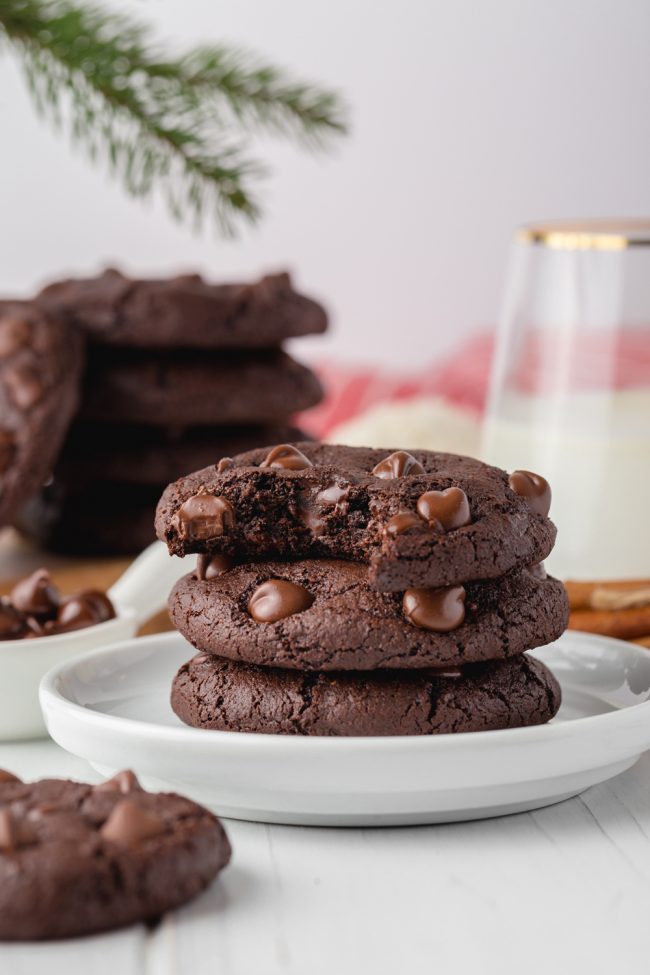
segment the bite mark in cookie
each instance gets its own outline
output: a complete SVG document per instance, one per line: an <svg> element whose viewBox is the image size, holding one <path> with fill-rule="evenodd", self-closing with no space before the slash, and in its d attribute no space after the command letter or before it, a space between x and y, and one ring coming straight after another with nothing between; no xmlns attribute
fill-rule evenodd
<svg viewBox="0 0 650 975"><path fill-rule="evenodd" d="M321 444L300 443L293 446L308 459L310 466L297 469L262 466L269 453L268 448L237 455L227 470L207 468L171 484L160 499L156 519L157 533L173 554L227 554L241 561L265 558L332 558L358 561L369 565L369 581L381 591L403 591L409 588L436 588L500 576L543 560L552 549L556 527L510 487L506 472L469 458L426 451L397 451L387 457L385 451ZM178 511L197 491L227 499L236 511L236 522L226 533L191 539L179 523ZM397 454L402 476L378 477L373 471ZM403 458L411 455L417 467Z"/></svg>

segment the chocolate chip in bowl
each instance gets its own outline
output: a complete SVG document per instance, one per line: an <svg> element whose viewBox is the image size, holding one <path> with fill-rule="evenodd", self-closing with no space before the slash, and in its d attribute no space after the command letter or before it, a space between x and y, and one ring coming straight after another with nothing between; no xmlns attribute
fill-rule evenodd
<svg viewBox="0 0 650 975"><path fill-rule="evenodd" d="M101 591L89 589L64 597L54 584L48 571L42 567L14 585L8 597L4 597L0 603L0 633L3 639L19 639L43 637L63 633L96 625L114 618L117 614L109 597Z"/></svg>
<svg viewBox="0 0 650 975"><path fill-rule="evenodd" d="M89 586L72 593L63 593L54 584L48 571L42 567L16 583L6 595L0 598L0 741L42 737L47 729L39 704L39 684L49 669L83 652L133 637L141 625L164 607L169 590L181 574L178 560L170 559L162 545L156 543L138 557L108 592Z"/></svg>

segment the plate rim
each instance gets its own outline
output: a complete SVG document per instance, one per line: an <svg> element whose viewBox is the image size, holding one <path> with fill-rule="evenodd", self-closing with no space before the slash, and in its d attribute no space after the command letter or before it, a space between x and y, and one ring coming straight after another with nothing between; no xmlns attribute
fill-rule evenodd
<svg viewBox="0 0 650 975"><path fill-rule="evenodd" d="M648 746L650 748L650 699L600 714L581 717L568 721L526 727L473 732L399 736L320 736L280 735L193 728L185 725L171 726L97 711L71 700L62 693L57 685L66 672L99 658L126 655L134 649L145 650L150 643L169 644L185 639L177 631L138 637L86 651L51 668L41 679L39 687L39 702L48 731L52 713L64 714L99 728L120 728L122 732L137 731L141 739L154 740L184 738L187 742L208 744L226 741L235 748L256 750L277 748L279 744L294 750L305 749L334 751L354 748L370 751L379 747L383 750L404 748L406 744L415 748L434 750L462 749L468 746L487 748L499 743L517 745L524 741L534 744L558 737L571 738L591 729L600 730L614 722L617 727L627 723L636 723L640 712L648 712L649 731ZM598 644L631 652L647 659L648 650L635 644L609 637L572 630L564 633L554 644L564 640L567 633L579 644ZM187 643L191 651L196 649Z"/></svg>

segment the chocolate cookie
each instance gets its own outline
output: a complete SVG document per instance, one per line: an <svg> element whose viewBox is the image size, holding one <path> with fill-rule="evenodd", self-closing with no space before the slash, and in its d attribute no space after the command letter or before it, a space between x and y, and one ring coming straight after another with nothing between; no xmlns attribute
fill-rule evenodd
<svg viewBox="0 0 650 975"><path fill-rule="evenodd" d="M97 277L56 282L45 287L36 298L40 304L86 330L95 342L149 348L270 348L288 338L326 331L327 319L324 309L314 301L294 291L288 273L265 276L256 283L216 285L206 283L197 273L156 280L131 280L112 268Z"/></svg>
<svg viewBox="0 0 650 975"><path fill-rule="evenodd" d="M81 412L82 419L170 426L269 423L314 405L322 398L322 389L318 380L311 371L281 351L231 352L151 352L101 350L95 349L90 357Z"/></svg>
<svg viewBox="0 0 650 975"><path fill-rule="evenodd" d="M526 654L506 663L473 665L445 676L429 671L378 671L370 673L307 673L258 667L201 654L181 667L172 684L171 706L180 719L194 727L230 731L296 735L351 736L424 735L505 729L545 723L557 713L561 698L560 687L548 668Z"/></svg>
<svg viewBox="0 0 650 975"><path fill-rule="evenodd" d="M96 423L77 421L72 424L55 470L55 476L66 482L75 481L85 483L101 480L123 483L158 486L158 495L163 486L182 475L244 450L276 443L280 440L300 441L308 438L302 430L286 425L265 425L234 427L207 427L171 428L125 424Z"/></svg>
<svg viewBox="0 0 650 975"><path fill-rule="evenodd" d="M203 580L191 574L178 581L169 598L169 611L174 626L198 649L222 657L258 665L305 670L362 670L460 666L468 663L512 657L557 639L567 626L568 604L563 584L552 578L539 578L525 570L499 580L473 583L436 590L407 590L404 594L377 592L368 583L366 566L344 561L311 560L307 561L245 564L217 573L213 570Z"/></svg>
<svg viewBox="0 0 650 975"><path fill-rule="evenodd" d="M230 845L221 824L208 810L176 794L153 794L143 791L131 772L122 772L97 787L55 778L24 784L8 773L0 772L0 940L35 940L76 936L116 928L138 921L150 921L188 901L204 890L230 859Z"/></svg>
<svg viewBox="0 0 650 975"><path fill-rule="evenodd" d="M66 555L136 555L155 540L153 521L158 487L107 482L85 483L76 486L53 481L23 507L15 521L20 531L50 551Z"/></svg>
<svg viewBox="0 0 650 975"><path fill-rule="evenodd" d="M330 557L370 563L370 583L381 591L402 591L411 587L440 587L476 579L496 578L511 570L543 561L552 549L557 530L547 516L550 493L545 481L532 486L535 496L524 497L510 485L507 473L470 458L421 450L412 453L319 444L299 444L294 447L256 450L235 457L231 465L207 468L171 484L160 499L156 521L157 534L174 554L201 553L236 554L239 561L273 557L297 558Z"/></svg>
<svg viewBox="0 0 650 975"><path fill-rule="evenodd" d="M10 523L21 506L38 489L48 476L78 401L78 388L83 356L83 340L77 332L51 319L35 306L26 302L2 301L0 305L0 525Z"/></svg>

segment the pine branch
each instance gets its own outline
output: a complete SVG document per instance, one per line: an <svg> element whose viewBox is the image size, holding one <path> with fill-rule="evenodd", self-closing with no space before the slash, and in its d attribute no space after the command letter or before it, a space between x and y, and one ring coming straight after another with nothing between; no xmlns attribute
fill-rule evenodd
<svg viewBox="0 0 650 975"><path fill-rule="evenodd" d="M346 127L340 103L333 93L293 83L278 68L260 62L248 53L217 46L200 48L183 58L181 64L187 82L207 97L226 101L234 114L243 124L264 127L280 133L305 138L318 145L332 133L345 134Z"/></svg>
<svg viewBox="0 0 650 975"><path fill-rule="evenodd" d="M345 133L344 113L337 96L314 87L291 82L282 72L241 52L222 47L200 48L176 59L166 56L150 42L149 29L127 16L106 13L96 5L79 6L69 0L0 0L0 31L21 56L28 83L38 111L60 128L67 128L75 142L95 161L103 154L113 175L118 176L131 196L148 197L160 189L175 219L192 219L197 226L209 215L215 216L223 231L233 232L238 216L253 220L260 214L249 184L263 172L262 167L248 156L242 131L264 129L321 146L329 136Z"/></svg>

